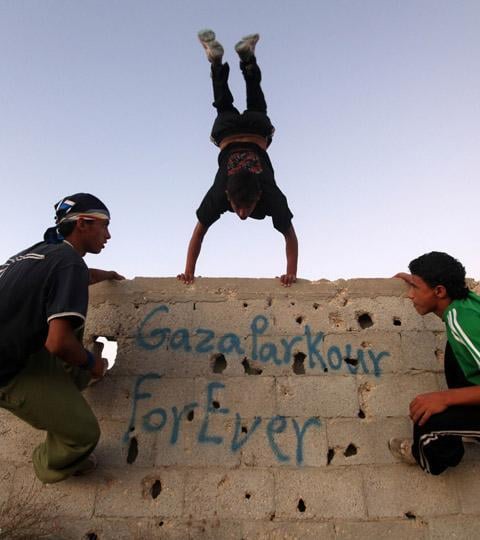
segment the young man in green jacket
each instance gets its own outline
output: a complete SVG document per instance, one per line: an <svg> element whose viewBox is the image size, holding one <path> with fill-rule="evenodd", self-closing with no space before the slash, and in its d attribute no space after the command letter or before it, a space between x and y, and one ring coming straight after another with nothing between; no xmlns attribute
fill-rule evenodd
<svg viewBox="0 0 480 540"><path fill-rule="evenodd" d="M400 273L395 276L401 278L410 286L408 295L419 315L434 313L443 320L446 326L447 340L444 359L444 369L448 389L419 395L410 403L410 416L413 422L413 439L390 439L389 448L395 456L408 463L418 463L425 471L434 475L440 474L448 468L458 465L464 455L464 441L480 439L480 296L469 290L465 283L465 269L461 263L446 253L432 252L419 257L408 264L411 274Z"/></svg>

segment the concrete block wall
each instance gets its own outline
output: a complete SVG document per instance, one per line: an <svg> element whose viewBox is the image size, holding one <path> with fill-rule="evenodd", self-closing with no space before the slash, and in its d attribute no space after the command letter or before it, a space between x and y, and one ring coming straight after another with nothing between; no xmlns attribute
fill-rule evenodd
<svg viewBox="0 0 480 540"><path fill-rule="evenodd" d="M480 448L468 448L463 464L439 477L426 476L420 469L395 462L386 445L391 436L410 436L409 401L418 393L443 388L442 363L445 338L443 324L436 316L419 317L406 297L401 280L379 279L300 282L288 290L267 279L199 279L189 288L173 279L138 278L120 283L103 283L92 287L86 333L87 341L101 335L118 341L118 359L106 378L85 393L101 423L102 437L96 452L100 464L96 474L45 487L35 480L30 461L31 450L45 436L0 410L0 507L11 521L12 507L33 515L32 527L47 538L78 539L168 538L177 539L293 539L448 538L471 539L479 537Z"/></svg>

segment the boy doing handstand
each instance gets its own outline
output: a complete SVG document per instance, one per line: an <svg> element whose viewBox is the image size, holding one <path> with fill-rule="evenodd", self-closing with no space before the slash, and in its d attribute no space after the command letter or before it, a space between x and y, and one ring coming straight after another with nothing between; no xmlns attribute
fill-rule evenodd
<svg viewBox="0 0 480 540"><path fill-rule="evenodd" d="M212 186L206 194L196 212L198 220L189 243L185 271L176 277L187 284L193 282L196 264L204 237L209 228L226 211L235 212L242 221L248 218L263 219L268 215L272 217L273 225L285 238L287 265L286 272L280 278L282 284L287 287L296 281L298 250L297 238L291 221L293 216L288 206L286 198L275 182L273 168L266 150L272 140L274 129L267 114L267 106L261 86L261 73L255 57L255 46L259 38L257 33L245 37L234 47L240 58L240 67L246 83L247 109L241 115L233 104L233 97L228 86L229 64L222 62L224 49L211 30L203 30L197 34L211 64L214 100L213 105L217 110L217 116L212 129L211 139L221 149L218 160L219 168Z"/></svg>

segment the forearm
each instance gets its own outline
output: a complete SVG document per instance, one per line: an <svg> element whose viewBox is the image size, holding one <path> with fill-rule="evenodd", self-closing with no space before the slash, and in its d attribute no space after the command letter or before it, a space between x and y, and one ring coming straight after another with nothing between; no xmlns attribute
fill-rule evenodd
<svg viewBox="0 0 480 540"><path fill-rule="evenodd" d="M289 275L297 276L298 252L298 242L294 228L292 225L288 232L285 234L286 250L287 267L286 272Z"/></svg>
<svg viewBox="0 0 480 540"><path fill-rule="evenodd" d="M108 271L99 269L89 268L89 284L91 285L107 280L119 280L126 279L120 275L115 271Z"/></svg>
<svg viewBox="0 0 480 540"><path fill-rule="evenodd" d="M68 321L57 319L50 322L50 327L45 346L48 351L62 360L70 364L78 366L82 366L87 364L87 353L80 341L75 336ZM52 327L53 324L56 328Z"/></svg>
<svg viewBox="0 0 480 540"><path fill-rule="evenodd" d="M468 387L449 389L444 391L447 407L453 406L466 405L480 405L480 386L471 386L473 387Z"/></svg>
<svg viewBox="0 0 480 540"><path fill-rule="evenodd" d="M185 268L185 274L189 274L194 275L195 271L196 263L198 259L201 249L204 236L207 230L201 223L197 223L188 246L186 263Z"/></svg>

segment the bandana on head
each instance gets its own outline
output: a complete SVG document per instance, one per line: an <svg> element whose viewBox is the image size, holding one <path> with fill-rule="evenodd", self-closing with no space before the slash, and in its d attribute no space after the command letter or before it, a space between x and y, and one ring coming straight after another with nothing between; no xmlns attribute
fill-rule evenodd
<svg viewBox="0 0 480 540"><path fill-rule="evenodd" d="M58 233L57 226L63 223L76 221L80 218L89 219L110 219L110 214L106 206L96 197L87 193L78 193L64 198L54 205L55 213L55 220L56 226L48 229L44 235L44 240L48 243L61 243L64 238Z"/></svg>

